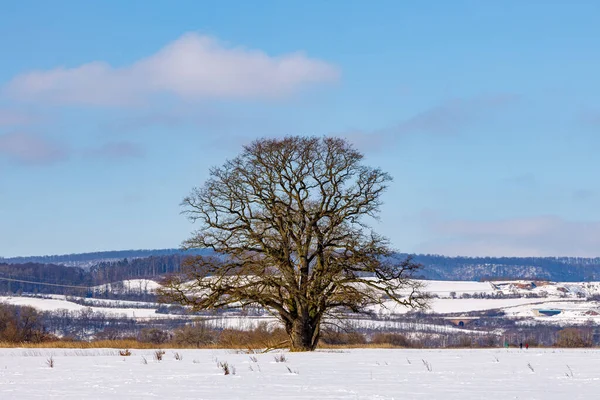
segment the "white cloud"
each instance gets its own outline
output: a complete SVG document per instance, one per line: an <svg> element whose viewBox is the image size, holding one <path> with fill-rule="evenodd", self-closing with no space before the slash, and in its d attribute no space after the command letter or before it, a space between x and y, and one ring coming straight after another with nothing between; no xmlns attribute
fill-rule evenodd
<svg viewBox="0 0 600 400"><path fill-rule="evenodd" d="M84 153L87 156L95 158L113 160L132 158L139 158L144 156L144 149L137 144L125 141L113 142L106 143L99 147L87 149Z"/></svg>
<svg viewBox="0 0 600 400"><path fill-rule="evenodd" d="M395 141L405 135L417 134L444 135L458 134L478 122L489 123L490 117L507 110L519 101L520 97L516 94L506 93L491 93L473 97L449 99L435 106L421 112L392 126L374 131L354 130L338 133L337 135L344 137L357 144L359 148L370 151L386 149Z"/></svg>
<svg viewBox="0 0 600 400"><path fill-rule="evenodd" d="M450 255L485 256L572 256L595 257L600 256L600 221L569 221L556 216L536 216L538 217L518 218L492 221L454 220L442 220L436 217L427 218L426 225L428 231L436 238L418 247L420 252Z"/></svg>
<svg viewBox="0 0 600 400"><path fill-rule="evenodd" d="M204 99L274 98L288 95L308 84L336 81L339 74L337 68L326 62L309 58L300 52L274 57L257 50L226 46L213 38L189 32L156 53L129 66L114 67L105 62L92 62L72 68L58 68L46 71L32 71L15 77L5 89L8 94L18 99L28 101L43 101L55 104L80 104L118 106L144 102L150 96L164 94L185 98Z"/></svg>

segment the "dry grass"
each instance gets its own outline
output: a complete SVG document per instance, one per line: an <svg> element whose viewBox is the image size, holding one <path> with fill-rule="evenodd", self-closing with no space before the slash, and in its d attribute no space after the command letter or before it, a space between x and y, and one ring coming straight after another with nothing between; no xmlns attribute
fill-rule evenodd
<svg viewBox="0 0 600 400"><path fill-rule="evenodd" d="M156 350L154 353L154 359L159 362L162 361L163 357L166 353L164 350Z"/></svg>
<svg viewBox="0 0 600 400"><path fill-rule="evenodd" d="M379 349L398 349L404 347L397 346L387 343L368 343L364 344L343 344L335 345L323 344L319 344L317 348L320 349Z"/></svg>
<svg viewBox="0 0 600 400"><path fill-rule="evenodd" d="M101 340L99 341L52 341L37 343L26 343L0 342L0 348L48 348L71 349L97 349L102 348L121 349L154 349L158 348L177 349L192 349L196 348L211 349L265 349L265 341L255 343L245 340L240 342L234 341L221 342L200 346L188 345L170 342L165 343L160 345L132 340ZM325 344L320 344L317 349L341 349L364 348L377 349L402 348L386 343L367 343L365 344L341 344L337 345Z"/></svg>
<svg viewBox="0 0 600 400"><path fill-rule="evenodd" d="M259 353L287 348L289 344L287 336L282 329L267 330L263 325L253 330L247 331L228 329L221 331L211 331L211 342L205 342L198 340L174 340L159 344L139 341L135 339L80 341L74 340L59 340L30 343L0 342L0 348L30 348L81 349L113 349L118 350L129 349L146 350L167 349L229 349L240 350L249 354ZM357 340L358 335L329 335L330 342L322 340L317 347L321 350L367 349L424 348L419 341L408 341L402 335L394 334L381 334L375 337L373 341L369 342ZM351 339L351 342L344 342L339 339Z"/></svg>
<svg viewBox="0 0 600 400"><path fill-rule="evenodd" d="M135 340L102 340L98 341L93 341L89 342L85 341L52 341L37 343L26 343L0 342L0 348L39 348L90 349L105 348L124 349L156 349L157 347L172 348L187 348L184 346L180 346L171 343L167 343L161 346L157 346L156 344L140 342Z"/></svg>

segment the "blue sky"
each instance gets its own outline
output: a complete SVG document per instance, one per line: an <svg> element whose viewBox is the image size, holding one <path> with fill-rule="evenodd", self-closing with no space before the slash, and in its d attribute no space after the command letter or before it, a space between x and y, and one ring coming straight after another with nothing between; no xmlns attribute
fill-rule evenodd
<svg viewBox="0 0 600 400"><path fill-rule="evenodd" d="M401 251L461 255L600 256L600 78L599 26L600 4L596 1L433 1L413 2L391 1L258 1L99 1L2 1L0 17L0 256L54 254L119 249L177 247L194 228L179 212L179 202L195 186L202 185L210 167L236 155L244 144L256 138L292 135L339 135L353 141L366 155L366 162L386 169L395 179L385 196L380 221L373 225Z"/></svg>

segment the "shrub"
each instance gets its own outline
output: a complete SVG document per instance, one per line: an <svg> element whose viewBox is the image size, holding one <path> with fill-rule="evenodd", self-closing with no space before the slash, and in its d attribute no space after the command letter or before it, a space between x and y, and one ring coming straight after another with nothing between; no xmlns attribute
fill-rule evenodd
<svg viewBox="0 0 600 400"><path fill-rule="evenodd" d="M488 335L483 336L478 338L477 342L478 346L483 347L497 347L498 345L498 340L497 336L488 334Z"/></svg>
<svg viewBox="0 0 600 400"><path fill-rule="evenodd" d="M268 329L266 324L260 324L256 329L248 331L229 329L222 330L217 339L217 344L222 347L231 348L276 348L281 347L282 344L287 342L288 337L284 330L279 328L271 330Z"/></svg>
<svg viewBox="0 0 600 400"><path fill-rule="evenodd" d="M359 345L366 344L366 339L364 335L357 332L346 332L334 330L325 330L321 332L320 341L325 344L332 345Z"/></svg>
<svg viewBox="0 0 600 400"><path fill-rule="evenodd" d="M155 344L162 344L168 342L171 338L170 333L162 330L158 328L146 328L141 330L138 338L140 342L145 342Z"/></svg>
<svg viewBox="0 0 600 400"><path fill-rule="evenodd" d="M458 346L461 347L472 347L473 345L473 339L469 336L465 335L461 335L458 339Z"/></svg>
<svg viewBox="0 0 600 400"><path fill-rule="evenodd" d="M38 343L51 340L56 340L56 336L45 333L42 321L42 317L40 313L32 307L26 306L17 306L4 304L0 304L0 341L15 343Z"/></svg>
<svg viewBox="0 0 600 400"><path fill-rule="evenodd" d="M207 327L205 323L200 320L189 325L187 325L174 331L173 338L173 342L182 346L193 346L198 348L215 343L217 336L216 332Z"/></svg>
<svg viewBox="0 0 600 400"><path fill-rule="evenodd" d="M124 338L125 334L117 329L113 328L107 328L103 330L98 332L94 335L94 340L119 340Z"/></svg>
<svg viewBox="0 0 600 400"><path fill-rule="evenodd" d="M220 362L216 365L224 372L224 375L230 375L230 374L234 375L236 374L235 367L231 366L226 362Z"/></svg>
<svg viewBox="0 0 600 400"><path fill-rule="evenodd" d="M397 333L376 333L372 338L371 342L375 344L386 344L397 347L411 347L410 341L404 335Z"/></svg>
<svg viewBox="0 0 600 400"><path fill-rule="evenodd" d="M163 355L164 357L165 351L163 350L156 350L154 353L154 357L156 361L162 361Z"/></svg>
<svg viewBox="0 0 600 400"><path fill-rule="evenodd" d="M588 347L592 346L592 338L590 332L586 329L570 328L566 328L559 331L557 340L554 346L561 347L571 348L578 347Z"/></svg>

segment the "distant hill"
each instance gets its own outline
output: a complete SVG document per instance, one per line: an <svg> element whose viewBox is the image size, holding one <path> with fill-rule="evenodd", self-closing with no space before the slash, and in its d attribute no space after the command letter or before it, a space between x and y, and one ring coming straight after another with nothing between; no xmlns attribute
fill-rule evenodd
<svg viewBox="0 0 600 400"><path fill-rule="evenodd" d="M474 281L496 279L539 279L555 281L600 281L600 258L560 257L451 257L436 255L415 255L414 259L425 267L419 273L419 278L440 280L469 280ZM177 261L188 255L210 254L211 250L201 250L183 251L179 249L157 249L153 250L128 250L34 257L0 258L0 264L51 264L82 268L95 274L93 281L109 282L113 279L150 277L167 272L174 272L178 270Z"/></svg>
<svg viewBox="0 0 600 400"><path fill-rule="evenodd" d="M166 256L179 254L182 255L193 255L206 254L209 250L194 250L186 251L179 249L147 249L143 250L128 250L108 251L58 255L36 256L25 256L6 258L0 257L0 263L11 264L24 264L29 263L52 264L74 267L88 268L101 262L109 262L120 261L128 258L128 260L153 256Z"/></svg>
<svg viewBox="0 0 600 400"><path fill-rule="evenodd" d="M414 260L425 267L419 272L423 278L441 280L473 280L514 279L534 279L571 282L578 281L600 281L600 257L594 258L566 257L450 257L435 255L415 255Z"/></svg>

